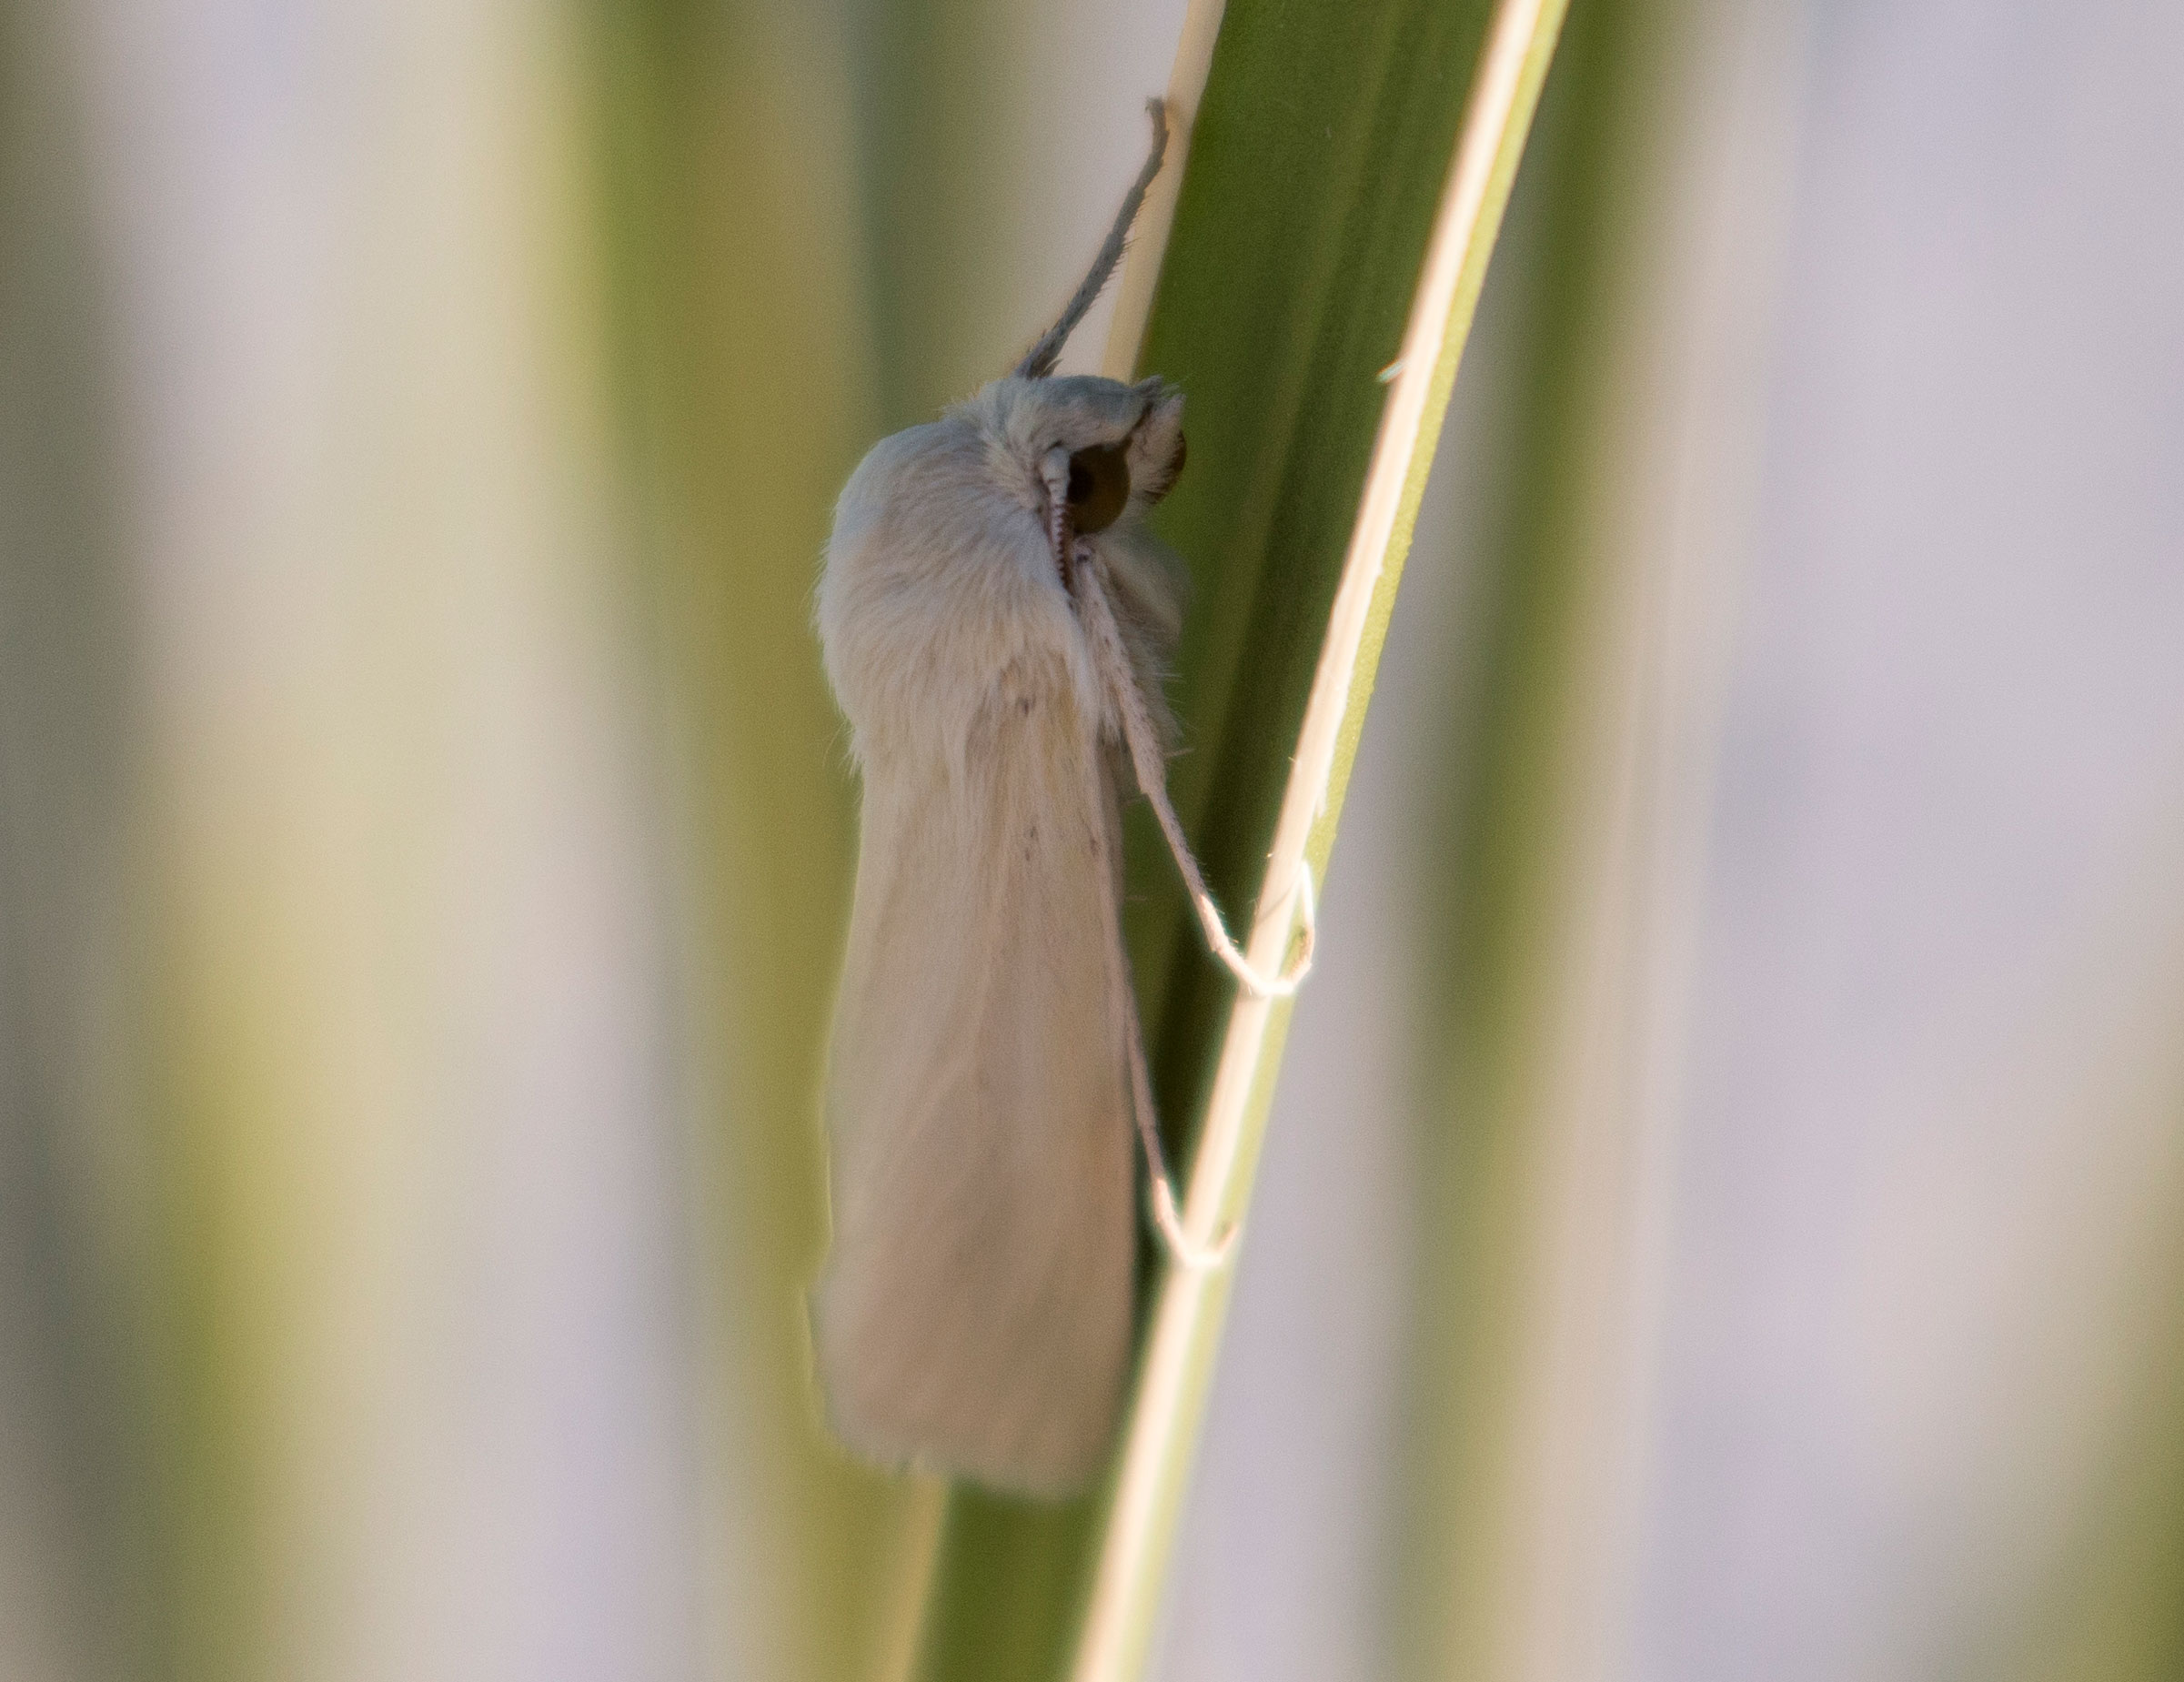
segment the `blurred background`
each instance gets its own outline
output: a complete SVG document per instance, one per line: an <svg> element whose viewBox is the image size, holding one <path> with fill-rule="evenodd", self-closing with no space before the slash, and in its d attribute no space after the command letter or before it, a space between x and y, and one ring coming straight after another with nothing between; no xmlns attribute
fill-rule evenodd
<svg viewBox="0 0 2184 1682"><path fill-rule="evenodd" d="M0 9L0 1677L860 1679L898 1669L917 1624L942 1491L848 1465L810 1415L800 1304L822 1237L816 1083L853 858L854 789L806 620L832 494L864 448L1000 372L1069 292L1131 176L1183 26L1183 0L665 0L597 8L514 0L15 0ZM1322 908L1322 962L1299 1003L1154 1667L1162 1679L2167 1677L2184 1661L2184 9L2056 0L1575 0L1428 492ZM1103 312L1065 366L1098 366Z"/></svg>

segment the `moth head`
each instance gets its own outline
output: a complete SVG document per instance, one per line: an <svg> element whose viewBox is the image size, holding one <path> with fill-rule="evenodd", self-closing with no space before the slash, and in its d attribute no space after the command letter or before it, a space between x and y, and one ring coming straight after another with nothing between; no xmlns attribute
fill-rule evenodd
<svg viewBox="0 0 2184 1682"><path fill-rule="evenodd" d="M1182 393L1155 377L1133 384L1089 376L1011 378L988 388L994 468L1015 481L1016 493L1050 525L1058 510L1072 537L1090 537L1122 521L1139 519L1170 491L1185 461Z"/></svg>

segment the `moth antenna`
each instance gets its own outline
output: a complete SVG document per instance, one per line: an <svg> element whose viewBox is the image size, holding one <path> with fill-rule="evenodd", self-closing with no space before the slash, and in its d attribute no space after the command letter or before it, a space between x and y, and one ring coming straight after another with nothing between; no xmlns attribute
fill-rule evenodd
<svg viewBox="0 0 2184 1682"><path fill-rule="evenodd" d="M1156 96L1146 103L1154 133L1148 158L1125 197L1114 221L1086 277L1060 316L1030 349L1013 371L1019 378L1042 378L1052 374L1067 340L1103 288L1122 256L1126 238L1148 189L1162 166L1168 136L1164 102Z"/></svg>

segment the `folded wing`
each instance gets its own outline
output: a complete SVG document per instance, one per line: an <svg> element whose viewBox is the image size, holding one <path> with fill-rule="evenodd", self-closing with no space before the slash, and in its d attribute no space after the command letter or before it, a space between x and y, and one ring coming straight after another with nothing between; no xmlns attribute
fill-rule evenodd
<svg viewBox="0 0 2184 1682"><path fill-rule="evenodd" d="M1118 836L1113 790L1062 670L1010 670L977 716L959 772L867 765L855 911L832 1049L828 1103L834 1236L812 1307L817 1355L834 1430L860 1454L1050 1496L1081 1487L1101 1466L1112 1434L1129 1355L1135 1242L1133 1146L1116 912Z"/></svg>

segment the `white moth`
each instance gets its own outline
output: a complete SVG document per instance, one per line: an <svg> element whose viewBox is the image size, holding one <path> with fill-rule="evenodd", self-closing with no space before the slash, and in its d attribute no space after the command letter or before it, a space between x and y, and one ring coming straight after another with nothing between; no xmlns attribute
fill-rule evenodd
<svg viewBox="0 0 2184 1682"><path fill-rule="evenodd" d="M1083 285L1017 368L938 419L883 439L855 469L840 499L816 609L826 666L863 781L861 846L849 946L834 1023L827 1098L833 1239L811 1305L817 1363L834 1432L856 1454L1048 1497L1078 1490L1103 1465L1130 1361L1134 1252L1132 1130L1146 1150L1156 1218L1179 1257L1209 1260L1184 1239L1162 1163L1118 916L1121 800L1136 790L1152 796L1215 948L1254 992L1287 991L1309 959L1309 933L1290 975L1257 976L1228 940L1165 798L1163 760L1171 728L1159 681L1181 629L1183 570L1142 523L1184 465L1181 394L1155 378L1135 383L1052 374L1064 340L1105 282L1164 147L1165 118L1155 101L1153 150Z"/></svg>

